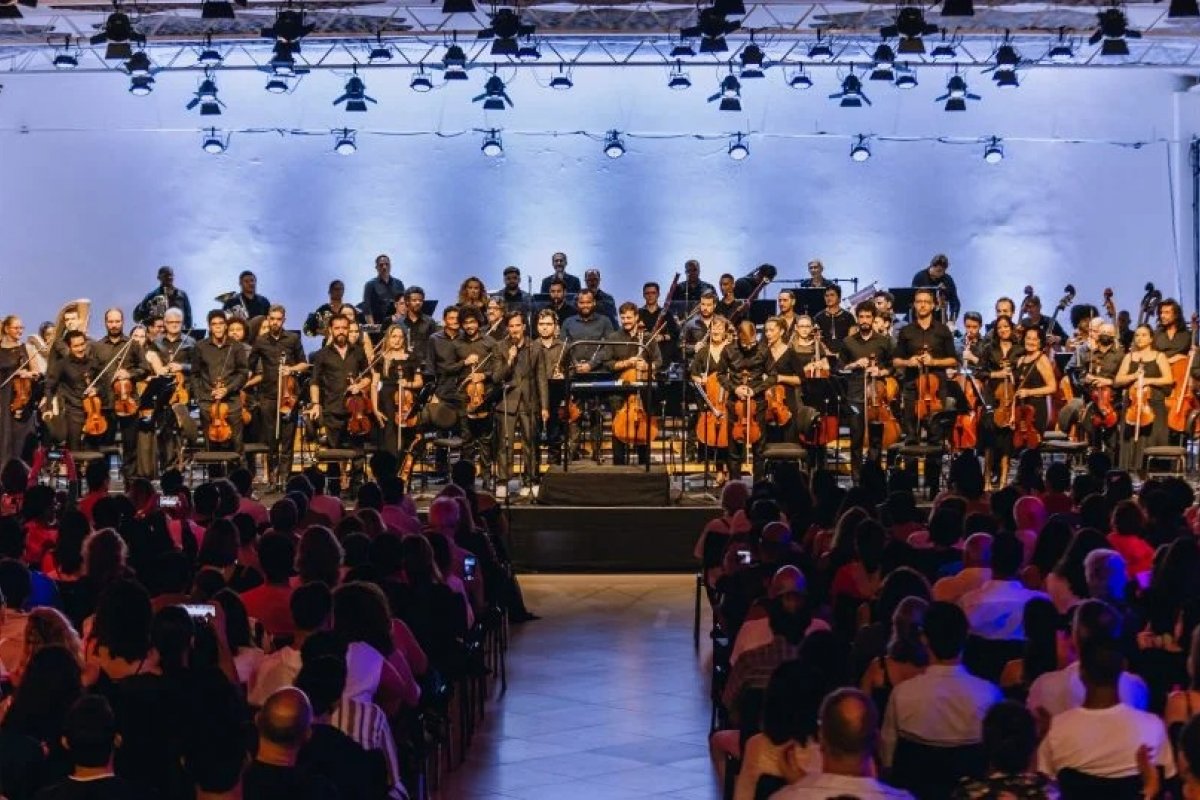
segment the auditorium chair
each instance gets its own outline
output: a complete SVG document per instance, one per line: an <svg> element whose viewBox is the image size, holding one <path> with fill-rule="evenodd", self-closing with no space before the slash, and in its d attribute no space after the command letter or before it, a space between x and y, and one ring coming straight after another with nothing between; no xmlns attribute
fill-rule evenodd
<svg viewBox="0 0 1200 800"><path fill-rule="evenodd" d="M1121 778L1105 778L1091 775L1072 769L1064 769L1058 772L1057 779L1062 800L1095 800L1100 797L1106 800L1143 800L1143 784L1141 776L1137 775Z"/></svg>
<svg viewBox="0 0 1200 800"><path fill-rule="evenodd" d="M901 735L898 740L889 781L891 785L907 790L922 800L946 800L962 777L981 777L986 767L986 759L982 744L951 746L936 746L915 741Z"/></svg>

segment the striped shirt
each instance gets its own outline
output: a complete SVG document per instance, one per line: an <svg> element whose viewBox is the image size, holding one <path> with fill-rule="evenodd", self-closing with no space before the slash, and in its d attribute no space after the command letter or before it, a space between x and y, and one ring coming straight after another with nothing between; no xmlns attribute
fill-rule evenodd
<svg viewBox="0 0 1200 800"><path fill-rule="evenodd" d="M402 782L395 743L389 723L383 710L377 704L343 698L334 708L329 723L348 736L366 750L382 750L387 769L390 800L408 800L408 794Z"/></svg>

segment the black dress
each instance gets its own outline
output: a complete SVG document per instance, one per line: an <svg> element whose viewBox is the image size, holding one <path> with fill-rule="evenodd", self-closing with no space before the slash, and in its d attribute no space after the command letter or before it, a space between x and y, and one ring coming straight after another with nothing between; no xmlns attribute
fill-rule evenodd
<svg viewBox="0 0 1200 800"><path fill-rule="evenodd" d="M15 420L10 410L13 388L9 378L20 367L27 357L27 349L23 344L11 347L0 346L0 383L6 384L0 390L0 466L14 458L21 458L25 455L27 442L34 430L35 414L30 410L22 420Z"/></svg>
<svg viewBox="0 0 1200 800"><path fill-rule="evenodd" d="M385 362L378 395L380 412L385 416L386 422L380 431L380 447L390 453L396 454L398 450L399 436L396 414L397 408L396 397L401 377L410 387L416 375L421 372L422 365L418 355L410 354L407 358L390 360ZM405 430L405 444L413 440L416 431Z"/></svg>
<svg viewBox="0 0 1200 800"><path fill-rule="evenodd" d="M1149 405L1154 414L1154 422L1148 427L1143 427L1138 433L1133 426L1121 423L1121 444L1118 462L1121 469L1128 470L1139 470L1143 468L1144 454L1146 447L1165 446L1168 442L1166 418L1167 412L1165 400L1169 387L1159 386L1151 386L1148 398ZM1163 377L1156 359L1148 361L1136 361L1131 358L1131 368L1143 366L1146 379L1155 379Z"/></svg>

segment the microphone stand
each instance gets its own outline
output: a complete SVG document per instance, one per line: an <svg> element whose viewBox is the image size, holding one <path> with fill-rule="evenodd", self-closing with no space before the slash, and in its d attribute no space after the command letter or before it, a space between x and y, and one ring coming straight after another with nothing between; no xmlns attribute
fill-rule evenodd
<svg viewBox="0 0 1200 800"><path fill-rule="evenodd" d="M569 357L571 350L580 345L597 345L597 354L601 348L612 343L604 340L582 340L564 341L564 350L562 355L566 357L568 369L564 369L564 388L563 403L569 408L571 393L572 376L574 372L573 366L574 362ZM564 473L569 472L570 452L569 414L564 433L564 448L563 469ZM599 455L597 447L597 456Z"/></svg>

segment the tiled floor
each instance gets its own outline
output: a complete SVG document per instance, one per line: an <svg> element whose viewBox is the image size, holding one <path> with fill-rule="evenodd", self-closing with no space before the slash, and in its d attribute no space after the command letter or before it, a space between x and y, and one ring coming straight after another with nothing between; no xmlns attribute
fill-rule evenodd
<svg viewBox="0 0 1200 800"><path fill-rule="evenodd" d="M686 575L586 576L522 576L521 581L528 603L544 619L515 628L509 653L508 695L490 704L487 718L469 750L467 762L449 775L440 796L447 798L505 798L519 800L623 800L627 798L665 798L715 800L718 796L707 746L709 707L707 696L708 648L697 654L692 645L693 576Z"/></svg>

